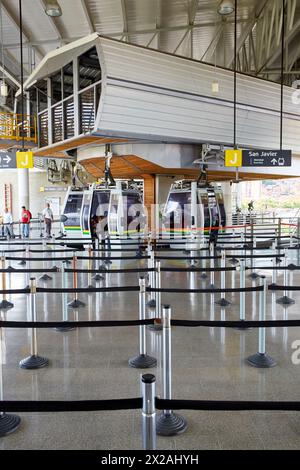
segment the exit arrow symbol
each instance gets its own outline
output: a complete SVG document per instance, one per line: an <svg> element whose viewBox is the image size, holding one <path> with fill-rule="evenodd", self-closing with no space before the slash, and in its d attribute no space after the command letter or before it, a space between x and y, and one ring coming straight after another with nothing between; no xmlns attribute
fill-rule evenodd
<svg viewBox="0 0 300 470"><path fill-rule="evenodd" d="M277 161L274 157L271 161L272 164L275 165L277 164Z"/></svg>
<svg viewBox="0 0 300 470"><path fill-rule="evenodd" d="M8 163L12 160L11 159L8 155L2 159L7 163Z"/></svg>

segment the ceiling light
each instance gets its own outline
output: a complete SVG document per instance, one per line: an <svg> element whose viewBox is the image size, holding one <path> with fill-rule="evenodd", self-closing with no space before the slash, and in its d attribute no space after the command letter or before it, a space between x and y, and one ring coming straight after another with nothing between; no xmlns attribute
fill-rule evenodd
<svg viewBox="0 0 300 470"><path fill-rule="evenodd" d="M223 0L220 4L218 8L218 13L221 15L228 15L233 13L235 8L234 7L233 1L229 0Z"/></svg>
<svg viewBox="0 0 300 470"><path fill-rule="evenodd" d="M62 16L62 11L60 6L57 1L58 0L47 0L46 4L45 9L46 14L51 17L57 17Z"/></svg>
<svg viewBox="0 0 300 470"><path fill-rule="evenodd" d="M5 97L9 96L8 95L8 88L7 84L3 81L0 86L0 96Z"/></svg>

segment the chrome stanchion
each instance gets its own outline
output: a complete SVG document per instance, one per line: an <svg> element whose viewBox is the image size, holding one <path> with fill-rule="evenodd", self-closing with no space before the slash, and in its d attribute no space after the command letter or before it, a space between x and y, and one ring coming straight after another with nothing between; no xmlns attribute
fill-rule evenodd
<svg viewBox="0 0 300 470"><path fill-rule="evenodd" d="M272 273L272 285L276 285L277 279L277 261L276 252L275 254L274 252L274 256L272 260L272 264L273 268ZM276 242L273 242L272 245L272 252L273 250L275 253L276 248Z"/></svg>
<svg viewBox="0 0 300 470"><path fill-rule="evenodd" d="M47 256L47 245L45 240L42 241L43 253L43 269L47 269L47 260L46 262ZM52 280L52 277L45 273L38 279L43 282L48 282L46 281Z"/></svg>
<svg viewBox="0 0 300 470"><path fill-rule="evenodd" d="M288 294L288 289L284 289L283 296L277 299L275 302L284 306L288 306L294 304L295 300L289 297ZM288 287L290 280L289 282L290 276L289 277L288 255L287 251L285 248L284 253L284 286Z"/></svg>
<svg viewBox="0 0 300 470"><path fill-rule="evenodd" d="M8 301L7 299L7 295L8 294L4 293L2 295L2 300L0 303L0 310L6 310L10 309L14 307L14 304ZM7 286L6 281L6 272L3 271L2 274L2 290L5 291ZM6 268L6 259L4 253L1 257L1 266L4 271Z"/></svg>
<svg viewBox="0 0 300 470"><path fill-rule="evenodd" d="M3 437L7 435L12 433L17 430L21 422L21 418L19 416L12 414L7 414L4 412L0 412L0 437ZM4 401L4 389L3 366L4 360L3 355L3 345L4 341L2 328L0 328L0 401Z"/></svg>
<svg viewBox="0 0 300 470"><path fill-rule="evenodd" d="M244 289L246 287L245 268L245 259L240 259L240 264L239 268L240 274L240 289ZM246 309L245 296L245 292L240 292L240 321L242 322L246 320ZM251 329L248 327L242 326L237 328L238 330L242 330Z"/></svg>
<svg viewBox="0 0 300 470"><path fill-rule="evenodd" d="M260 277L259 276L256 272L255 269L256 262L254 257L252 256L255 256L254 251L256 249L257 243L256 238L257 237L253 236L252 241L252 247L251 252L250 265L251 273L249 274L249 278L253 279L251 280L255 280Z"/></svg>
<svg viewBox="0 0 300 470"><path fill-rule="evenodd" d="M88 270L92 270L92 262L93 252L92 247L93 246L89 245L88 250L88 257L89 255L88 264ZM88 272L88 282L87 286L88 288L92 288L93 287L92 282L92 273L90 272Z"/></svg>
<svg viewBox="0 0 300 470"><path fill-rule="evenodd" d="M25 260L27 256L28 258L29 245L25 245L24 243L25 247L25 252L26 256L17 264L20 265L26 265L26 261Z"/></svg>
<svg viewBox="0 0 300 470"><path fill-rule="evenodd" d="M151 330L156 331L160 331L162 330L161 317L161 292L157 291L156 293L155 291L155 301L156 311L155 315L156 319L154 325L150 325L147 327ZM155 280L155 288L157 289L161 289L161 263L160 261L156 261L155 266L156 268L156 272L154 272Z"/></svg>
<svg viewBox="0 0 300 470"><path fill-rule="evenodd" d="M98 282L104 279L104 276L99 273L97 273L91 278L94 280L97 282ZM99 258L100 258L100 254L99 247L100 246L98 237L95 241L96 251L96 257ZM100 259L96 259L96 261L95 266L96 264L96 270L97 268L99 272L100 270L101 269L106 269L105 265L103 265L100 269Z"/></svg>
<svg viewBox="0 0 300 470"><path fill-rule="evenodd" d="M49 364L49 359L44 357L39 356L37 350L37 332L35 328L31 328L31 352L30 356L26 357L25 359L21 360L19 364L22 369L36 369L44 367ZM30 282L30 299L31 321L35 323L37 319L36 314L36 279L31 277Z"/></svg>
<svg viewBox="0 0 300 470"><path fill-rule="evenodd" d="M258 351L256 354L252 355L247 358L247 363L252 366L259 368L268 368L276 366L276 361L266 353L266 329L263 327L259 329L259 338ZM263 286L263 290L259 294L259 321L266 321L266 303L267 285L265 277L261 277L261 285Z"/></svg>
<svg viewBox="0 0 300 470"><path fill-rule="evenodd" d="M148 256L150 256L150 258L148 258L148 268L152 269L155 268L155 257L154 259L155 254L153 250L152 252L151 246L149 243L148 248ZM149 275L149 285L151 288L155 288L155 272L150 270ZM154 297L153 299L153 294L151 291L149 294L150 298L148 302L147 301L147 306L150 308L155 308L156 306L156 301ZM155 297L155 292L154 295Z"/></svg>
<svg viewBox="0 0 300 470"><path fill-rule="evenodd" d="M77 258L76 253L74 253L73 258L73 271L74 269L73 276L73 288L76 289L78 288L78 275L76 270L77 268ZM78 292L75 292L74 300L68 303L68 307L75 309L77 309L85 306L85 303L79 300L78 297Z"/></svg>
<svg viewBox="0 0 300 470"><path fill-rule="evenodd" d="M139 325L139 355L129 359L129 366L136 368L149 368L157 366L157 360L147 354L146 347L146 325ZM146 283L144 277L140 277L139 282L140 289L139 294L139 320L146 320Z"/></svg>
<svg viewBox="0 0 300 470"><path fill-rule="evenodd" d="M225 290L226 288L226 278L225 280L226 273L224 269L226 266L226 255L224 250L222 250L221 255L221 270L222 268L221 275L221 289ZM222 306L220 307L225 307L231 304L231 302L226 299L225 296L225 292L223 292L222 291L220 300L219 300L215 302L216 304Z"/></svg>
<svg viewBox="0 0 300 470"><path fill-rule="evenodd" d="M62 320L63 322L67 322L69 321L67 299L67 294L66 292L62 292ZM61 266L61 276L62 288L63 290L67 288L67 274L65 270L64 261L62 261ZM64 326L56 327L55 330L58 331L63 332L67 332L75 329L76 328L72 326L68 326L67 324Z"/></svg>
<svg viewBox="0 0 300 470"><path fill-rule="evenodd" d="M163 308L163 398L169 400L172 398L171 381L171 307L168 305L164 305ZM187 427L187 421L181 416L176 414L171 410L164 410L157 418L156 430L158 435L169 436L177 435L186 431Z"/></svg>
<svg viewBox="0 0 300 470"><path fill-rule="evenodd" d="M215 244L211 243L209 245L209 254L211 258L210 259L210 268L212 268L212 270L215 266L215 261L214 256L215 254L214 249L214 245ZM210 274L210 287L213 288L215 287L215 275L214 271L211 271Z"/></svg>
<svg viewBox="0 0 300 470"><path fill-rule="evenodd" d="M144 450L156 450L156 417L155 398L156 380L154 375L150 374L144 374L141 378L141 386L143 402L142 413L142 442Z"/></svg>

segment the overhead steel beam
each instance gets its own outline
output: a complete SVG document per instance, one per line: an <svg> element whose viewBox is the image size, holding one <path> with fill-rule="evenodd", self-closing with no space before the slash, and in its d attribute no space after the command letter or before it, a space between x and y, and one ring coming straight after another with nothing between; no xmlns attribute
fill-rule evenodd
<svg viewBox="0 0 300 470"><path fill-rule="evenodd" d="M172 53L175 55L178 50L183 43L189 33L189 29L188 28L184 34L176 47L173 51Z"/></svg>
<svg viewBox="0 0 300 470"><path fill-rule="evenodd" d="M7 78L8 80L14 84L15 84L19 89L21 85L19 81L4 67L0 63L0 68L1 74L4 74Z"/></svg>
<svg viewBox="0 0 300 470"><path fill-rule="evenodd" d="M7 1L3 2L5 1L2 0L2 7L4 14L6 14L9 18L19 33L20 30L19 21L12 12L10 8L8 7L7 6ZM23 35L25 39L24 43L26 43L26 45L31 43L31 39L29 34L24 26L23 27ZM42 51L37 47L36 46L36 51L40 56L42 59L44 55ZM20 47L19 43L17 47ZM4 48L7 48L6 44Z"/></svg>
<svg viewBox="0 0 300 470"><path fill-rule="evenodd" d="M263 13L266 6L269 2L275 0L257 0L250 16L250 19L247 20L247 24L244 27L240 37L238 38L237 47L237 53L239 53L243 47L243 46L248 38L255 25ZM230 55L226 64L226 67L229 68L231 67L234 61L234 51L231 51Z"/></svg>
<svg viewBox="0 0 300 470"><path fill-rule="evenodd" d="M80 0L81 2L81 6L84 13L85 18L89 26L90 32L91 33L97 32L96 31L94 24L92 20L91 15L88 9L88 7L86 3L86 0Z"/></svg>
<svg viewBox="0 0 300 470"><path fill-rule="evenodd" d="M217 22L212 22L202 23L190 25L185 25L170 27L164 27L152 28L140 30L130 30L129 33L131 35L142 35L158 33L173 31L177 31L197 29L205 27L210 27L218 25L221 21ZM25 41L24 45L39 46L50 44L54 44L58 42L58 39L35 40L29 41L27 38L27 42ZM82 34L81 36L68 37L64 37L60 40L64 43L69 43L83 38ZM105 33L104 37L119 38L125 33L122 30L121 32ZM14 49L20 46L18 43L8 43L4 46L9 49ZM237 23L247 23L248 20L244 19L240 19ZM234 22L231 20L227 20L228 25Z"/></svg>
<svg viewBox="0 0 300 470"><path fill-rule="evenodd" d="M225 22L222 22L211 41L201 58L200 61L204 61L205 59L208 63L209 62L217 46L219 40L224 28ZM208 53L210 54L208 55L210 56L206 57Z"/></svg>

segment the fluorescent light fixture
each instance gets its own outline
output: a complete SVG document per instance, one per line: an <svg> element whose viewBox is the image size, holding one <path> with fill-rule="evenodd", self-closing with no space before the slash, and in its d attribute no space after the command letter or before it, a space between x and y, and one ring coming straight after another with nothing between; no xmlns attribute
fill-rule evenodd
<svg viewBox="0 0 300 470"><path fill-rule="evenodd" d="M51 17L57 17L62 16L62 11L60 6L57 0L47 0L46 4L45 9L46 14Z"/></svg>
<svg viewBox="0 0 300 470"><path fill-rule="evenodd" d="M5 97L9 96L8 95L8 88L7 84L3 81L0 86L0 96Z"/></svg>
<svg viewBox="0 0 300 470"><path fill-rule="evenodd" d="M211 85L212 91L212 93L216 93L215 94L219 93L219 82L216 80L214 80Z"/></svg>
<svg viewBox="0 0 300 470"><path fill-rule="evenodd" d="M233 1L229 0L223 0L220 4L218 8L218 13L223 16L228 15L233 13L235 8L234 5Z"/></svg>

